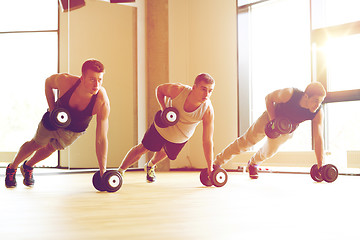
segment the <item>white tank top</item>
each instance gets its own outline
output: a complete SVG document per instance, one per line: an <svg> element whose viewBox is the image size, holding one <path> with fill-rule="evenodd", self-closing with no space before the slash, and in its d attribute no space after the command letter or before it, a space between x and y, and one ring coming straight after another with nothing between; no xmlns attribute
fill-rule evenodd
<svg viewBox="0 0 360 240"><path fill-rule="evenodd" d="M189 140L194 133L195 129L202 119L204 114L211 103L210 100L207 100L200 105L197 109L192 112L186 112L184 109L184 104L188 96L192 89L190 86L185 86L185 88L180 92L178 96L173 99L167 98L165 101L166 107L175 107L179 112L179 116L180 116L179 120L176 125L165 128L159 128L155 122L155 126L160 135L167 140L173 143L183 143Z"/></svg>

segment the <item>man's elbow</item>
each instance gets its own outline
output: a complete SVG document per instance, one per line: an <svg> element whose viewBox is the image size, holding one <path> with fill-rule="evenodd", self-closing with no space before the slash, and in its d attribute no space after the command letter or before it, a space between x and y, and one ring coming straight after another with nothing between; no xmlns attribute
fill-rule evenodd
<svg viewBox="0 0 360 240"><path fill-rule="evenodd" d="M210 139L204 139L203 141L203 145L206 146L212 147L213 145L213 141L210 137Z"/></svg>
<svg viewBox="0 0 360 240"><path fill-rule="evenodd" d="M96 145L102 146L101 145L107 144L108 141L106 137L102 137L97 139L96 140Z"/></svg>

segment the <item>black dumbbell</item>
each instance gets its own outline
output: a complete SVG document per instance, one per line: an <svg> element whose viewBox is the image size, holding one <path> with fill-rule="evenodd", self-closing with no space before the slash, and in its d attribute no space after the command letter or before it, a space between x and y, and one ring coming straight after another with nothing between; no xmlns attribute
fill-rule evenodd
<svg viewBox="0 0 360 240"><path fill-rule="evenodd" d="M200 173L200 179L201 183L205 186L211 186L213 185L217 187L221 187L225 185L227 183L228 177L227 173L224 169L220 168L218 168L211 172L210 178L208 174L208 169L203 169Z"/></svg>
<svg viewBox="0 0 360 240"><path fill-rule="evenodd" d="M323 180L329 183L333 182L337 179L338 175L338 170L335 166L331 164L327 164L318 169L317 164L314 164L311 169L310 172L311 177L314 181L318 182L322 182Z"/></svg>
<svg viewBox="0 0 360 240"><path fill-rule="evenodd" d="M172 107L167 107L169 108L166 108L162 111L160 110L156 113L155 118L155 122L158 127L163 128L164 128L175 125L179 120L179 112L176 108Z"/></svg>
<svg viewBox="0 0 360 240"><path fill-rule="evenodd" d="M287 134L291 132L292 132L293 128L292 124L289 119L282 117L278 117L273 120L268 122L265 127L265 133L269 138L273 139L278 137L282 134Z"/></svg>
<svg viewBox="0 0 360 240"><path fill-rule="evenodd" d="M56 129L61 128L65 128L69 126L71 122L71 118L68 110L64 108L54 108L50 113L49 117L50 123L52 126L52 127Z"/></svg>
<svg viewBox="0 0 360 240"><path fill-rule="evenodd" d="M99 191L115 192L119 190L121 188L123 180L121 174L117 171L113 170L109 170L104 173L102 177L100 177L100 171L97 171L93 176L92 183L93 181L93 186Z"/></svg>
<svg viewBox="0 0 360 240"><path fill-rule="evenodd" d="M324 166L319 170L321 170L321 174L324 180L325 181L329 183L333 182L337 179L338 175L338 170L335 165L330 164L328 164Z"/></svg>
<svg viewBox="0 0 360 240"><path fill-rule="evenodd" d="M105 191L105 189L102 183L102 179L100 175L100 171L97 171L93 176L92 180L93 186L94 186L96 190L101 191Z"/></svg>
<svg viewBox="0 0 360 240"><path fill-rule="evenodd" d="M200 173L200 180L203 185L208 187L213 185L209 177L208 173L208 169L203 169Z"/></svg>
<svg viewBox="0 0 360 240"><path fill-rule="evenodd" d="M315 164L311 167L310 172L310 174L312 179L317 182L322 182L323 180L323 179L317 166L317 164Z"/></svg>

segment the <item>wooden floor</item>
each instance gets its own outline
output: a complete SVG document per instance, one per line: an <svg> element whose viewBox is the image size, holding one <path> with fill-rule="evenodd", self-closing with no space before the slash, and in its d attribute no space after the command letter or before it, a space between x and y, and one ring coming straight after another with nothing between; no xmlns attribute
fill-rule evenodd
<svg viewBox="0 0 360 240"><path fill-rule="evenodd" d="M0 239L12 240L23 239L69 240L96 239L166 240L257 239L360 239L359 221L360 207L360 176L339 176L338 180L331 184L313 182L308 174L289 174L261 173L258 180L250 180L246 173L230 172L228 182L223 188L207 187L202 186L199 180L199 172L157 172L157 183L145 183L145 172L135 171L126 173L123 186L117 193L100 193L94 189L91 182L93 173L36 175L35 169L36 186L32 189L24 187L21 175L17 175L18 187L14 189L6 189L3 183L0 189L1 210L0 215ZM2 173L0 180L4 183L4 177Z"/></svg>

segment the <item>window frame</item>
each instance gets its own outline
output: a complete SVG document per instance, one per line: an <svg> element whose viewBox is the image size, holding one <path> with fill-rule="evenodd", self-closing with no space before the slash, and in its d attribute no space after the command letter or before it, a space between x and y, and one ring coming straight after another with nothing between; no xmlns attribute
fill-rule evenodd
<svg viewBox="0 0 360 240"><path fill-rule="evenodd" d="M250 66L251 50L251 43L249 37L251 29L247 28L239 30L239 26L237 25L238 37L238 50L237 48L238 63L238 136L241 136L250 126L252 118L251 113L251 94L250 90L251 84L250 78L251 74ZM310 33L311 67L311 81L319 81L327 90L327 68L324 53L320 51L326 40L329 35L334 35L339 37L348 36L355 34L360 34L360 21L353 22L332 26L323 27L323 28L312 29L312 23L313 13L312 8L313 0L309 0L310 12L310 24L309 29ZM348 89L350 90L334 91L327 92L327 95L323 103L324 107L324 135L325 149L328 149L327 128L326 104L330 103L350 101L356 101L360 100L360 89ZM246 1L237 0L237 23L238 24L239 14L245 14L242 17L244 21L249 22L251 21L250 11L251 6L272 0L247 1L250 3L245 3ZM250 48L247 51L247 56L243 54L239 54L239 49ZM240 34L242 34L241 43L245 45L240 47L239 40ZM312 148L314 151L314 139L312 135ZM249 93L244 93L244 89L249 89Z"/></svg>
<svg viewBox="0 0 360 240"><path fill-rule="evenodd" d="M326 63L324 53L320 50L324 45L329 36L340 37L348 36L358 34L360 34L360 21L356 21L358 22L353 22L339 25L321 28L315 29L311 31L312 58L314 64L312 70L313 81L315 80L321 82L327 89L328 81L327 67ZM351 101L355 101L360 100L360 89L348 89L350 90L334 91L327 92L327 96L324 101L324 104L329 103L336 102Z"/></svg>
<svg viewBox="0 0 360 240"><path fill-rule="evenodd" d="M41 33L56 33L57 35L57 73L59 72L60 66L60 5L58 0L57 3L57 28L53 30L28 30L4 31L0 31L0 35L5 34L12 34ZM7 163L9 158L11 159L16 152L0 152L0 163L4 161L1 159L7 159L6 161ZM58 150L57 157L57 165L53 167L57 169L60 165L59 151Z"/></svg>

